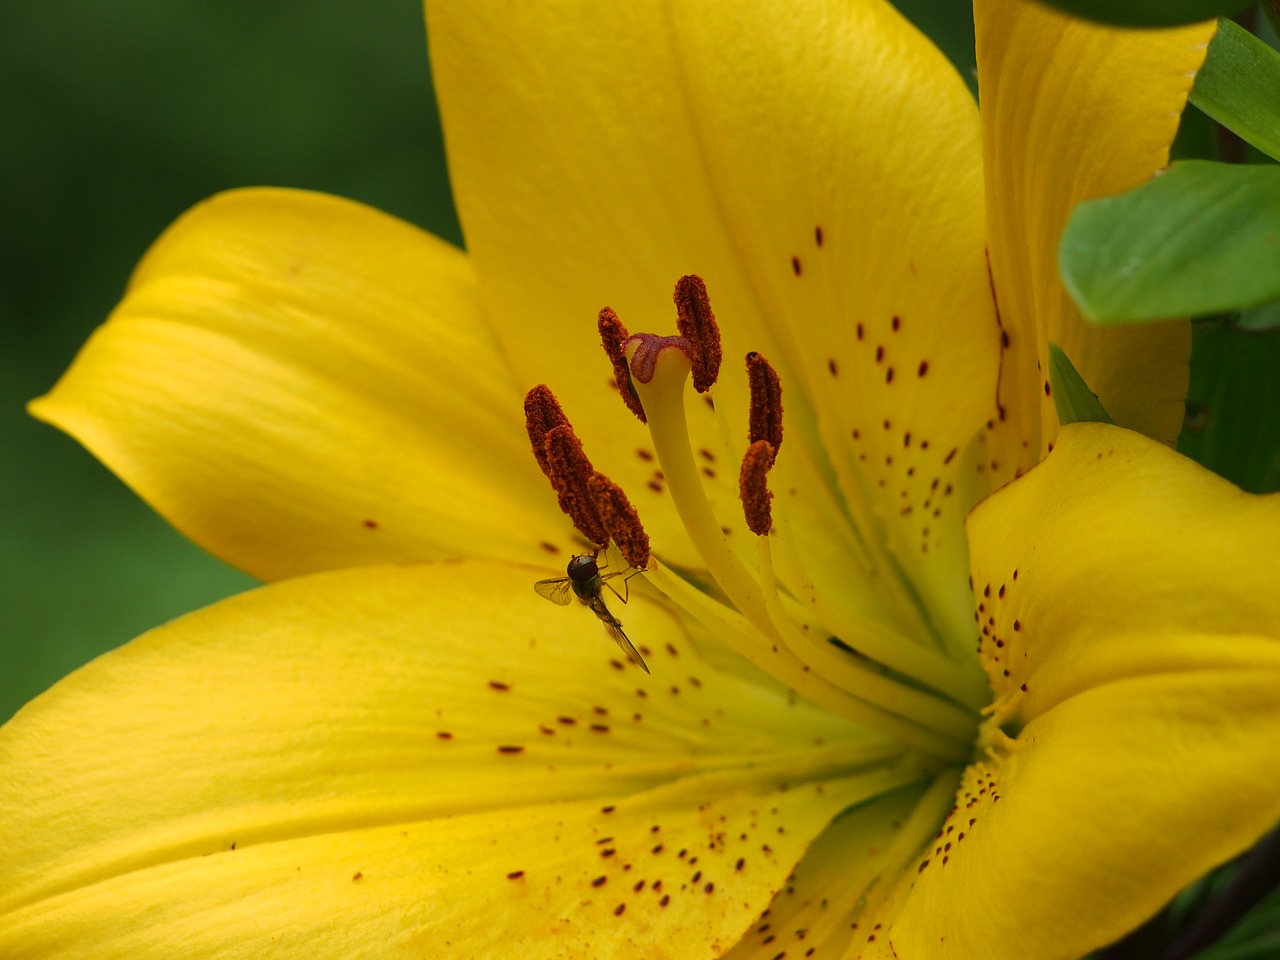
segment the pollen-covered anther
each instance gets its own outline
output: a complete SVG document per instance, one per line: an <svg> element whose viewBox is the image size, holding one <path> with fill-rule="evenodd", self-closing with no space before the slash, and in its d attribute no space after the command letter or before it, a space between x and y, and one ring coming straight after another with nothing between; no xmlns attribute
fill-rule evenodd
<svg viewBox="0 0 1280 960"><path fill-rule="evenodd" d="M739 479L739 490L747 526L756 536L767 536L772 525L770 501L773 495L767 487L767 475L776 458L777 450L768 440L760 439L753 442L744 454Z"/></svg>
<svg viewBox="0 0 1280 960"><path fill-rule="evenodd" d="M547 460L545 439L549 431L560 426L567 426L569 422L553 393L546 384L539 384L528 391L524 401L525 423L534 456L544 475L551 477Z"/></svg>
<svg viewBox="0 0 1280 960"><path fill-rule="evenodd" d="M606 306L600 310L597 324L602 346L612 365L615 379L619 392L627 408L643 423L647 422L643 407L632 383L630 369L624 351L623 346L629 335L625 326L610 307Z"/></svg>
<svg viewBox="0 0 1280 960"><path fill-rule="evenodd" d="M768 441L775 457L782 443L783 433L782 421L783 413L780 378L767 360L761 355L753 351L746 355L746 364L750 395L748 443L754 444L761 440Z"/></svg>
<svg viewBox="0 0 1280 960"><path fill-rule="evenodd" d="M685 275L677 281L673 297L677 310L677 327L679 334L688 341L692 349L692 379L696 392L705 393L716 381L722 360L722 352L720 334L703 280L698 275Z"/></svg>
<svg viewBox="0 0 1280 960"><path fill-rule="evenodd" d="M586 540L599 547L608 543L608 534L590 491L589 482L595 471L571 426L565 423L547 432L544 439L544 448L547 464L547 475L557 495L559 506Z"/></svg>
<svg viewBox="0 0 1280 960"><path fill-rule="evenodd" d="M650 543L637 512L621 487L603 474L596 472L589 479L588 488L606 532L631 567L639 571L647 570L650 557Z"/></svg>

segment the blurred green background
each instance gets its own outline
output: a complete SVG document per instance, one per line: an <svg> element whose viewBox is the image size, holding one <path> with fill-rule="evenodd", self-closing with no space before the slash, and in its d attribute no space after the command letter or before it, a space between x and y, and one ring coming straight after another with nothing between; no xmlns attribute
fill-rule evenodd
<svg viewBox="0 0 1280 960"><path fill-rule="evenodd" d="M183 210L212 193L230 187L267 184L326 190L368 202L459 243L428 69L420 4L412 0L277 0L269 5L248 0L84 0L77 3L8 3L0 10L0 91L5 99L0 144L4 171L0 228L0 428L4 453L0 475L0 598L0 721L74 667L157 624L253 584L186 542L73 442L25 416L24 402L48 389L95 326L107 316L144 248ZM1219 363L1255 365L1264 388L1273 390L1277 340L1243 339L1211 332L1213 364L1196 368L1204 403L1197 407L1200 436L1231 403L1253 411L1253 417L1231 419L1241 436L1208 446L1207 457L1230 476L1232 452L1247 448L1274 476L1280 442L1259 442L1257 420L1280 403L1242 387L1249 378L1221 376ZM972 83L973 51L969 6L954 0L901 0L899 5L933 36ZM1212 152L1213 132L1198 119L1188 138L1192 152Z"/></svg>

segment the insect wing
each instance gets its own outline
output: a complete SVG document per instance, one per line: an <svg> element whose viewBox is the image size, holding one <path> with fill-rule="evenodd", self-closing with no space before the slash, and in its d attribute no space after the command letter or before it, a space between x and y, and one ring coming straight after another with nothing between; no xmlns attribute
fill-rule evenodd
<svg viewBox="0 0 1280 960"><path fill-rule="evenodd" d="M619 624L616 620L606 622L606 628L610 635L631 661L641 668L646 674L650 673L649 668L640 654L627 637Z"/></svg>
<svg viewBox="0 0 1280 960"><path fill-rule="evenodd" d="M572 595L572 580L566 577L541 580L534 584L534 590L540 596L558 605L569 605Z"/></svg>
<svg viewBox="0 0 1280 960"><path fill-rule="evenodd" d="M590 605L597 616L605 626L609 634L630 660L646 672L650 673L649 668L638 651L626 636L619 621L610 613L601 600L597 600Z"/></svg>

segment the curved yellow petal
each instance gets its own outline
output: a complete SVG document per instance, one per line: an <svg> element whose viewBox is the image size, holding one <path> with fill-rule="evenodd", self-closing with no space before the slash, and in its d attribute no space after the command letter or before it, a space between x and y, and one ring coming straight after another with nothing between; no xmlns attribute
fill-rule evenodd
<svg viewBox="0 0 1280 960"><path fill-rule="evenodd" d="M982 626L982 654L997 698L1010 698L1010 716L1023 723L1084 690L1135 675L1246 666L1260 636L1280 639L1280 592L1275 589L1275 572L1280 566L1280 495L1259 496L1247 493L1169 449L1134 432L1105 425L1081 423L1062 428L1056 450L1045 462L974 509L969 521L974 583ZM1220 634L1220 641L1205 643L1201 635Z"/></svg>
<svg viewBox="0 0 1280 960"><path fill-rule="evenodd" d="M992 278L1008 345L1003 357L999 398L1004 418L989 440L1006 477L1033 464L1054 441L1058 422L1048 391L1047 341L1059 343L1116 422L1171 444L1182 426L1191 332L1185 322L1111 329L1087 325L1065 291L1056 267L1059 239L1073 205L1085 199L1120 193L1145 181L1165 166L1184 103L1215 27L1212 23L1167 30L1125 30L1077 20L1032 0L976 0L975 15Z"/></svg>
<svg viewBox="0 0 1280 960"><path fill-rule="evenodd" d="M1280 818L1274 772L1280 761L1280 601L1273 575L1280 563L1280 496L1250 496L1143 435L1101 424L1065 426L1048 460L974 509L969 526L985 662L996 694L994 719L1009 736L991 730L992 755L968 769L955 812L929 850L893 935L901 957L944 940L957 957L1074 958L1125 934L1193 878L1247 847Z"/></svg>
<svg viewBox="0 0 1280 960"><path fill-rule="evenodd" d="M572 530L559 514L530 455L522 423L522 401L478 304L475 279L465 254L401 221L349 201L300 191L248 190L221 195L192 209L160 238L137 269L124 300L49 395L31 404L33 413L74 435L178 528L211 552L263 579L351 565L465 555L564 564Z"/></svg>
<svg viewBox="0 0 1280 960"><path fill-rule="evenodd" d="M6 959L27 960L74 955L88 960L152 954L229 958L316 958L434 956L550 958L708 957L735 941L783 882L811 839L842 806L861 797L852 781L838 780L796 787L725 793L712 781L650 791L603 806L597 799L362 828L247 847L224 847L206 856L146 867L4 916L0 940Z"/></svg>
<svg viewBox="0 0 1280 960"><path fill-rule="evenodd" d="M660 551L668 555L682 538L651 461L646 432L621 409L594 335L595 311L609 303L631 329L667 331L674 325L669 291L682 273L704 277L724 336L726 364L715 397L739 447L718 458L703 480L723 522L745 534L737 501L737 466L745 445L746 390L741 358L750 349L766 354L782 374L788 442L803 492L840 478L843 498L800 497L787 506L809 553L827 555L866 531L870 564L892 581L899 564L920 580L964 565L961 520L969 504L934 494L930 485L957 486L948 457L993 415L998 339L985 262L978 120L971 96L943 56L881 0L738 8L720 3L538 4L497 10L470 3L429 0L429 33L459 209L486 300L525 382L552 382L600 468L631 490ZM716 418L698 398L688 405L695 448L723 450ZM946 594L950 607L968 617L964 585L955 578L920 589L930 599Z"/></svg>
<svg viewBox="0 0 1280 960"><path fill-rule="evenodd" d="M1269 654L1250 663L1130 677L1087 689L1031 721L1021 732L1010 756L971 767L954 813L931 849L890 937L899 957L933 956L940 941L957 960L1001 958L1069 960L1121 937L1159 909L1185 884L1249 846L1280 818L1280 796L1274 785L1280 757L1280 644L1268 637ZM1209 647L1232 639L1204 635L1199 641Z"/></svg>
<svg viewBox="0 0 1280 960"><path fill-rule="evenodd" d="M269 878L303 866L295 892L316 925L352 891L350 874L376 866L407 897L414 865L433 864L437 873L495 851L488 839L449 846L450 825L474 816L472 838L526 825L531 834L500 848L490 891L508 891L506 873L580 855L579 841L625 808L649 832L657 812L689 809L681 830L700 830L704 846L718 826L697 806L716 797L756 810L781 783L797 788L796 812L778 823L794 857L843 805L912 782L921 772L894 762L899 750L774 689L720 673L699 656L669 612L636 593L621 616L654 673L650 677L628 666L588 610L551 606L530 589L536 572L516 567L457 563L344 570L284 581L182 618L87 666L26 707L0 733L0 844L0 931L0 954L59 941L47 924L103 923L114 914L124 937L167 914L175 937L194 923L212 937L235 904L246 907ZM263 877L223 856L233 851L261 858ZM406 829L420 837L396 860L396 845ZM758 912L771 890L766 880L749 897ZM556 840L556 819L575 824ZM119 903L134 903L138 914L121 916ZM778 852L780 879L793 866ZM420 918L405 929L437 929ZM399 922L372 906L382 924ZM827 790L797 790L820 780Z"/></svg>
<svg viewBox="0 0 1280 960"><path fill-rule="evenodd" d="M800 956L841 957L854 942L864 940L867 925L859 922L868 890L878 883L890 883L897 865L888 862L888 855L920 792L917 788L880 797L841 816L816 841L760 919L727 955L725 960L773 960L781 953Z"/></svg>
<svg viewBox="0 0 1280 960"><path fill-rule="evenodd" d="M959 769L944 771L927 788L898 791L861 805L839 817L813 845L754 929L727 955L729 960L783 960L788 956L840 957L844 960L897 960L904 955L896 953L889 937L892 919L900 912L901 902L909 892L916 855L924 839L933 835L944 811L950 806L960 779Z"/></svg>

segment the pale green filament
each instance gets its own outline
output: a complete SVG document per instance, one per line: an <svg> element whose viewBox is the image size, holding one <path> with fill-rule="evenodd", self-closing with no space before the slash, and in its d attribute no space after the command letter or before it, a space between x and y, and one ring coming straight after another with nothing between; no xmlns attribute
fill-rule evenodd
<svg viewBox="0 0 1280 960"><path fill-rule="evenodd" d="M913 633L906 634L856 612L857 602L851 603L849 584L843 591L819 591L801 562L788 521L789 498L780 495L773 502L773 541L781 547L774 558L783 585L814 610L823 626L866 656L915 681L940 692L973 711L985 704L989 696L985 674L970 667L968 660L958 663L935 647L919 644L918 636L933 638L933 632L919 615L921 611L914 601L903 606L915 616ZM804 475L797 478L807 497L821 496L824 516L839 528L845 547L853 549L852 561L863 569L870 569L872 561L842 512L831 499L830 491L806 456L803 444L781 464L788 476L798 470ZM725 463L740 463L743 451L735 442L723 403L712 403ZM875 603L868 590L860 600L868 604ZM734 551L745 567L748 563L740 549ZM795 466L796 455L804 459L804 466ZM810 667L819 667L810 659Z"/></svg>
<svg viewBox="0 0 1280 960"><path fill-rule="evenodd" d="M793 589L798 599L812 607L819 621L834 635L862 654L902 675L940 692L974 711L989 701L989 692L984 674L954 661L935 649L918 645L893 629L852 611L847 604L827 603L827 593L815 590L795 548L783 498L775 498L773 509L773 528L768 539L774 545L773 560L782 572L782 582Z"/></svg>
<svg viewBox="0 0 1280 960"><path fill-rule="evenodd" d="M770 536L757 538L760 576L765 606L772 623L782 640L800 660L831 682L876 706L935 730L953 732L964 742L972 742L977 720L975 714L933 694L904 684L858 663L809 631L802 629L786 611L773 575L770 553Z"/></svg>
<svg viewBox="0 0 1280 960"><path fill-rule="evenodd" d="M972 741L957 737L949 731L932 730L867 703L809 670L776 638L764 635L756 624L671 573L655 559L646 576L647 581L697 620L717 638L768 674L833 713L898 742L947 761L964 760L970 752Z"/></svg>
<svg viewBox="0 0 1280 960"><path fill-rule="evenodd" d="M636 384L647 414L653 445L669 491L685 529L710 574L734 607L729 608L655 564L647 579L741 655L782 682L836 714L934 756L954 760L966 758L976 729L976 714L933 693L902 682L847 657L826 642L826 635L807 637L786 604L796 602L780 593L773 577L768 541L763 538L754 568L732 549L706 496L688 434L683 401L690 364L685 352L673 346L661 351L650 382ZM891 636L879 642L892 669L948 691L967 691L963 675L941 655ZM801 570L800 583L808 581Z"/></svg>

